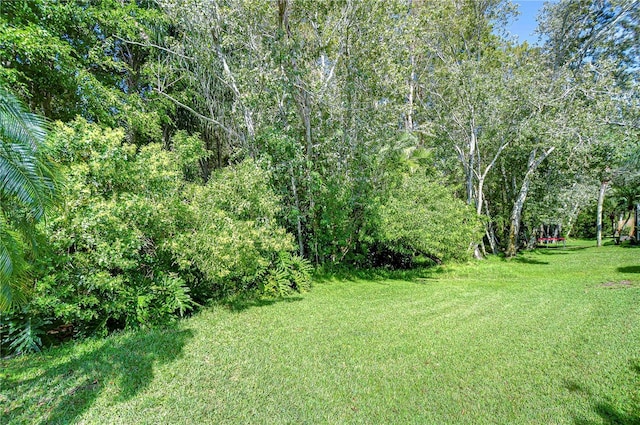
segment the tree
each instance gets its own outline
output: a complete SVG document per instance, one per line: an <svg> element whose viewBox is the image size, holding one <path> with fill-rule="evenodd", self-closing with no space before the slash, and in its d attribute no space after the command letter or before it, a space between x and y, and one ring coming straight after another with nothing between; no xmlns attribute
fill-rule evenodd
<svg viewBox="0 0 640 425"><path fill-rule="evenodd" d="M432 133L427 139L443 158L450 158L450 165L445 164L445 171L451 175L453 181L463 180L466 202L474 207L477 215L486 215L486 238L493 253L497 252L498 245L495 227L495 220L510 228L505 234L508 253L515 253L522 213L531 182L538 167L555 148L549 145L555 142L553 138L546 138L532 130L532 123L541 122L548 109L557 110L557 88L538 50L527 45L513 46L495 34L513 11L512 6L502 1L457 1L446 7L436 4L420 3L415 12L422 24L418 27L433 29L423 39L422 48L417 56L418 67L428 71L419 76L417 100L421 108L416 120L422 118L431 124ZM478 258L484 250L484 245L479 239L476 252ZM499 183L501 169L507 181ZM548 134L543 124L536 131ZM502 212L496 208L497 202L503 204ZM504 167L506 155L512 163ZM509 194L505 190L507 186L514 186Z"/></svg>
<svg viewBox="0 0 640 425"><path fill-rule="evenodd" d="M52 165L42 151L46 133L46 123L44 119L28 112L19 100L4 87L0 86L0 257L0 311L7 310L13 305L23 302L26 295L21 274L25 267L23 255L28 248L35 248L34 229L35 223L43 218L46 209L54 202L56 194L56 183Z"/></svg>
<svg viewBox="0 0 640 425"><path fill-rule="evenodd" d="M563 0L557 3L546 3L540 18L539 32L547 37L546 47L556 68L567 66L576 69L590 63L610 61L617 64L616 76L622 79L634 78L635 71L640 63L640 48L637 41L640 28L640 5L635 0Z"/></svg>
<svg viewBox="0 0 640 425"><path fill-rule="evenodd" d="M599 175L599 186L597 208L597 241L599 247L602 243L602 214L605 195L615 170L620 166L622 157L617 153L625 149L625 145L637 139L639 124L638 86L637 69L640 64L638 37L640 37L640 4L632 0L586 0L572 1L564 0L558 3L546 5L541 16L539 30L547 39L545 50L556 70L566 68L574 72L575 84L584 95L587 114L591 113L590 119L584 121L580 132L597 133L596 138L590 138L595 153L606 153L608 160L601 162L597 168L591 168Z"/></svg>
<svg viewBox="0 0 640 425"><path fill-rule="evenodd" d="M105 125L126 127L129 139L139 144L146 143L162 135L160 114L168 115L162 103L155 102L152 109L149 105L155 100L149 92L148 62L155 57L155 51L141 42L153 42L164 34L168 27L166 18L153 1L98 0L89 2L55 2L43 0L13 0L0 3L0 83L7 85L26 102L30 110L53 120L69 121L79 115L91 121ZM125 44L124 39L132 41Z"/></svg>
<svg viewBox="0 0 640 425"><path fill-rule="evenodd" d="M166 0L161 3L180 31L161 48L168 56L164 67L159 67L157 92L173 101L214 131L227 153L226 163L244 156L268 158L274 172L273 180L284 201L283 215L290 230L297 235L299 251L317 262L340 261L358 249L371 210L368 206L383 185L378 167L384 151L398 139L398 120L402 118L404 93L399 93L397 87L405 85L409 72L405 72L402 33L406 8L403 1L367 3L352 1L330 2L253 2L244 0L193 2L178 2Z"/></svg>

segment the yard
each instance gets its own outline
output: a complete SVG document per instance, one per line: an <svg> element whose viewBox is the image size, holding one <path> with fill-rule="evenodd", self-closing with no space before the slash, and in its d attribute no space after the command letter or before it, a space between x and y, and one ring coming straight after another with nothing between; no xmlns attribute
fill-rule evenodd
<svg viewBox="0 0 640 425"><path fill-rule="evenodd" d="M501 423L640 424L640 248L608 246L598 249L591 242L573 241L566 248L550 247L523 254L510 261L498 258L462 265L451 265L414 272L364 272L338 277L318 278L311 292L281 301L263 301L248 305L210 307L172 328L124 333L47 350L40 354L0 361L0 422L5 424L86 423L170 424L178 423L253 424L350 423L385 424Z"/></svg>

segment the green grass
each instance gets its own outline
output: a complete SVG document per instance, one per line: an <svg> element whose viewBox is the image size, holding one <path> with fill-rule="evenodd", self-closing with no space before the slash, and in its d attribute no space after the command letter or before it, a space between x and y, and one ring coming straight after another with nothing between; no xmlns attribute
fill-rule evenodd
<svg viewBox="0 0 640 425"><path fill-rule="evenodd" d="M640 424L640 249L609 246L597 249L585 241L560 249L540 249L508 262L495 257L481 262L408 273L363 273L318 281L311 293L284 301L208 309L172 329L131 332L49 350L41 354L1 361L0 416L1 423L151 423L252 423L349 423L442 424L447 423Z"/></svg>

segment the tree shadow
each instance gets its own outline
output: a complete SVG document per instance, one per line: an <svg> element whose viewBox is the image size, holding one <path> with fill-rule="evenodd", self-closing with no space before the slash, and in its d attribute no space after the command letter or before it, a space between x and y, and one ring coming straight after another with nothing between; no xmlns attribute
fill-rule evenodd
<svg viewBox="0 0 640 425"><path fill-rule="evenodd" d="M291 297L269 298L236 298L224 301L223 305L231 311L234 312L240 312L255 307L260 307L269 306L278 303L289 303L303 300L305 298L298 296L289 296Z"/></svg>
<svg viewBox="0 0 640 425"><path fill-rule="evenodd" d="M3 379L3 391L8 407L0 408L4 417L10 422L40 424L64 424L73 422L93 404L102 391L117 389L112 402L122 402L130 399L149 386L154 376L154 368L158 365L170 362L181 356L185 344L192 336L192 331L166 328L133 332L100 340L89 341L82 345L62 347L36 355L23 357L0 363L6 375ZM65 351L69 353L66 361L55 363L60 357L65 358ZM12 376L28 376L28 378L12 378ZM87 346L96 348L85 350Z"/></svg>
<svg viewBox="0 0 640 425"><path fill-rule="evenodd" d="M626 266L622 267L618 267L616 270L621 273L640 273L640 266Z"/></svg>
<svg viewBox="0 0 640 425"><path fill-rule="evenodd" d="M635 405L627 412L622 411L614 406L609 400L601 400L593 403L594 412L601 418L597 421L590 420L583 418L574 418L575 425L594 425L603 423L607 425L640 425L640 405ZM633 373L640 375L640 360L630 360L630 368ZM575 387L579 391L592 398L592 394L576 384ZM567 386L570 391L572 390Z"/></svg>
<svg viewBox="0 0 640 425"><path fill-rule="evenodd" d="M621 412L609 403L607 402L596 403L594 410L600 417L602 419L598 421L593 421L580 418L576 418L574 422L577 425L594 425L603 423L609 425L640 425L640 417L635 414L629 414Z"/></svg>
<svg viewBox="0 0 640 425"><path fill-rule="evenodd" d="M619 247L626 248L640 248L640 243L639 243L634 240L624 240L626 241L621 241L618 245Z"/></svg>
<svg viewBox="0 0 640 425"><path fill-rule="evenodd" d="M569 249L565 249L559 248L560 249L552 248L544 248L540 249L536 249L534 252L537 254L544 255L569 255L570 253Z"/></svg>
<svg viewBox="0 0 640 425"><path fill-rule="evenodd" d="M534 265L548 265L549 263L545 261L536 260L536 259L519 256L515 258L514 257L513 261L518 263Z"/></svg>
<svg viewBox="0 0 640 425"><path fill-rule="evenodd" d="M581 385L578 383L572 380L565 380L564 383L566 389L573 393L582 393L587 395L591 395L589 391Z"/></svg>
<svg viewBox="0 0 640 425"><path fill-rule="evenodd" d="M363 280L376 282L390 280L395 280L421 283L425 283L431 279L437 279L437 276L443 274L446 270L440 266L419 266L417 267L408 269L374 268L357 269L347 268L340 268L318 272L314 277L314 281L322 283L328 283L332 281L359 281Z"/></svg>
<svg viewBox="0 0 640 425"><path fill-rule="evenodd" d="M561 253L566 254L570 252L581 251L593 248L592 246L567 246L557 245L555 246L543 246L535 248L533 252L544 254L559 254Z"/></svg>

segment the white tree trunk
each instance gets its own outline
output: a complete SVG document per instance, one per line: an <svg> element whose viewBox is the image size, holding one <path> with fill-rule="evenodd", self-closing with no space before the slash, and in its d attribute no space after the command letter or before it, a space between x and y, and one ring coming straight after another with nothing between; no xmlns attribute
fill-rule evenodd
<svg viewBox="0 0 640 425"><path fill-rule="evenodd" d="M530 155L528 163L528 168L522 182L518 196L513 207L510 219L510 227L508 245L506 252L506 257L513 257L517 253L518 247L518 239L520 228L521 217L523 208L528 192L532 178L537 168L540 164L556 147L552 147L543 152L539 158L536 158L538 149L534 148Z"/></svg>
<svg viewBox="0 0 640 425"><path fill-rule="evenodd" d="M597 246L600 247L602 246L603 220L603 207L605 196L606 190L608 185L608 181L602 181L600 187L598 199L597 204Z"/></svg>

